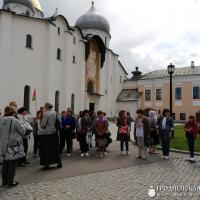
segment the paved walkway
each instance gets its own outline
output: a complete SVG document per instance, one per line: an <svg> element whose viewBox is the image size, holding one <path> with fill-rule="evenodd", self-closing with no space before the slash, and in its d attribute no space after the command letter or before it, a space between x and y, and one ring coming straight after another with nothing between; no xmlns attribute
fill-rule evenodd
<svg viewBox="0 0 200 200"><path fill-rule="evenodd" d="M18 200L68 200L127 200L142 200L151 199L148 194L148 193L153 196L156 191L156 195L154 199L164 200L173 199L200 199L200 160L198 157L198 162L194 164L185 161L186 155L175 153L170 153L170 160L164 160L160 158L161 154L149 155L148 160L143 160L135 158L138 149L130 142L130 149L131 155L120 155L119 147L119 143L114 141L109 148L109 155L101 159L95 157L96 153L95 149L92 150L90 158L81 158L78 150L78 146L75 141L74 146L75 150L71 157L67 157L66 154L63 154L63 169L57 169L53 167L49 170L42 170L39 165L38 158L31 160L30 166L17 168L16 180L20 182L20 185L15 188L9 189L0 189L0 200L9 200L13 199Z"/></svg>

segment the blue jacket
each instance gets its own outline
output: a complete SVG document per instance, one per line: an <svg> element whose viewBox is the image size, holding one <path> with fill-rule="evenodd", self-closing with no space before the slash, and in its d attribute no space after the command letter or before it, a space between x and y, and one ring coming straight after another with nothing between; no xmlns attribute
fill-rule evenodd
<svg viewBox="0 0 200 200"><path fill-rule="evenodd" d="M174 125L172 117L167 117L166 120L166 126L164 130L168 132L169 134L173 129L174 131ZM162 122L164 117L160 117L157 122L157 125L160 133L163 129L162 126Z"/></svg>

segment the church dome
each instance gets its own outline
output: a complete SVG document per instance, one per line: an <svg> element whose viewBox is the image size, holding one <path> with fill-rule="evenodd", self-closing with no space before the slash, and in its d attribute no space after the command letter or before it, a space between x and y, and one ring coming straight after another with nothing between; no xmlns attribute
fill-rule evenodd
<svg viewBox="0 0 200 200"><path fill-rule="evenodd" d="M91 7L86 13L79 17L75 24L75 26L79 27L81 30L88 29L94 29L101 30L109 34L110 34L110 27L109 23L106 18L98 14L94 6L94 2L92 2L92 6Z"/></svg>
<svg viewBox="0 0 200 200"><path fill-rule="evenodd" d="M21 4L26 6L31 9L35 8L42 12L42 9L40 4L38 0L4 0L4 5L9 4L7 3L12 3Z"/></svg>

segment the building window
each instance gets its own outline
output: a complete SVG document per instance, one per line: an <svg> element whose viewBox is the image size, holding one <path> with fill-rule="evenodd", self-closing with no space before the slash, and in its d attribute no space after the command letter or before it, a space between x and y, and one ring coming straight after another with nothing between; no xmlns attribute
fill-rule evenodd
<svg viewBox="0 0 200 200"><path fill-rule="evenodd" d="M92 82L90 81L87 86L87 92L90 94L94 93L94 86Z"/></svg>
<svg viewBox="0 0 200 200"><path fill-rule="evenodd" d="M75 99L75 94L72 94L71 97L71 108L73 113L74 113Z"/></svg>
<svg viewBox="0 0 200 200"><path fill-rule="evenodd" d="M73 41L73 43L76 44L76 38L74 36Z"/></svg>
<svg viewBox="0 0 200 200"><path fill-rule="evenodd" d="M27 110L29 114L30 108L30 86L26 85L24 88L24 105L23 105Z"/></svg>
<svg viewBox="0 0 200 200"><path fill-rule="evenodd" d="M122 83L122 76L120 76L120 83Z"/></svg>
<svg viewBox="0 0 200 200"><path fill-rule="evenodd" d="M160 88L158 89L156 89L156 100L162 100L162 89Z"/></svg>
<svg viewBox="0 0 200 200"><path fill-rule="evenodd" d="M182 98L182 88L181 87L177 87L176 89L175 87L175 100L181 100Z"/></svg>
<svg viewBox="0 0 200 200"><path fill-rule="evenodd" d="M193 86L193 99L200 99L200 90L199 86Z"/></svg>
<svg viewBox="0 0 200 200"><path fill-rule="evenodd" d="M73 63L76 63L76 59L74 55L73 58Z"/></svg>
<svg viewBox="0 0 200 200"><path fill-rule="evenodd" d="M60 35L60 27L58 27L58 35Z"/></svg>
<svg viewBox="0 0 200 200"><path fill-rule="evenodd" d="M184 113L180 113L180 120L186 120L186 114Z"/></svg>
<svg viewBox="0 0 200 200"><path fill-rule="evenodd" d="M61 60L61 49L59 47L57 50L57 60Z"/></svg>
<svg viewBox="0 0 200 200"><path fill-rule="evenodd" d="M32 48L32 37L29 33L26 37L26 47L28 48Z"/></svg>
<svg viewBox="0 0 200 200"><path fill-rule="evenodd" d="M151 90L149 89L145 89L145 101L151 101Z"/></svg>
<svg viewBox="0 0 200 200"><path fill-rule="evenodd" d="M107 38L105 36L105 46L107 46Z"/></svg>
<svg viewBox="0 0 200 200"><path fill-rule="evenodd" d="M176 114L174 113L172 113L172 119L175 120L176 120Z"/></svg>
<svg viewBox="0 0 200 200"><path fill-rule="evenodd" d="M56 91L55 94L55 111L59 113L59 101L60 95L59 91Z"/></svg>

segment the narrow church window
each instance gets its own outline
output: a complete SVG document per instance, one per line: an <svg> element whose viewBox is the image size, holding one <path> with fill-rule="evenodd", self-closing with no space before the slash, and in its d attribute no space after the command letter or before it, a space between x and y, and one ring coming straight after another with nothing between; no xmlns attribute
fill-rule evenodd
<svg viewBox="0 0 200 200"><path fill-rule="evenodd" d="M59 103L60 93L61 92L57 91L55 93L55 111L58 112L59 112Z"/></svg>
<svg viewBox="0 0 200 200"><path fill-rule="evenodd" d="M74 45L76 42L76 38L74 36L73 41Z"/></svg>
<svg viewBox="0 0 200 200"><path fill-rule="evenodd" d="M105 36L105 46L107 46L107 38Z"/></svg>
<svg viewBox="0 0 200 200"><path fill-rule="evenodd" d="M60 27L58 27L58 35L60 35Z"/></svg>
<svg viewBox="0 0 200 200"><path fill-rule="evenodd" d="M24 88L24 105L23 105L27 110L29 114L30 108L30 86L26 85Z"/></svg>
<svg viewBox="0 0 200 200"><path fill-rule="evenodd" d="M92 82L90 81L87 86L87 92L90 94L94 93L94 87Z"/></svg>
<svg viewBox="0 0 200 200"><path fill-rule="evenodd" d="M26 47L28 48L32 48L32 36L29 34L27 34L26 39Z"/></svg>
<svg viewBox="0 0 200 200"><path fill-rule="evenodd" d="M61 60L61 49L59 47L57 50L57 60Z"/></svg>
<svg viewBox="0 0 200 200"><path fill-rule="evenodd" d="M75 99L75 94L72 94L71 97L71 108L73 113L74 113Z"/></svg>
<svg viewBox="0 0 200 200"><path fill-rule="evenodd" d="M76 63L76 59L74 55L73 58L73 63Z"/></svg>

